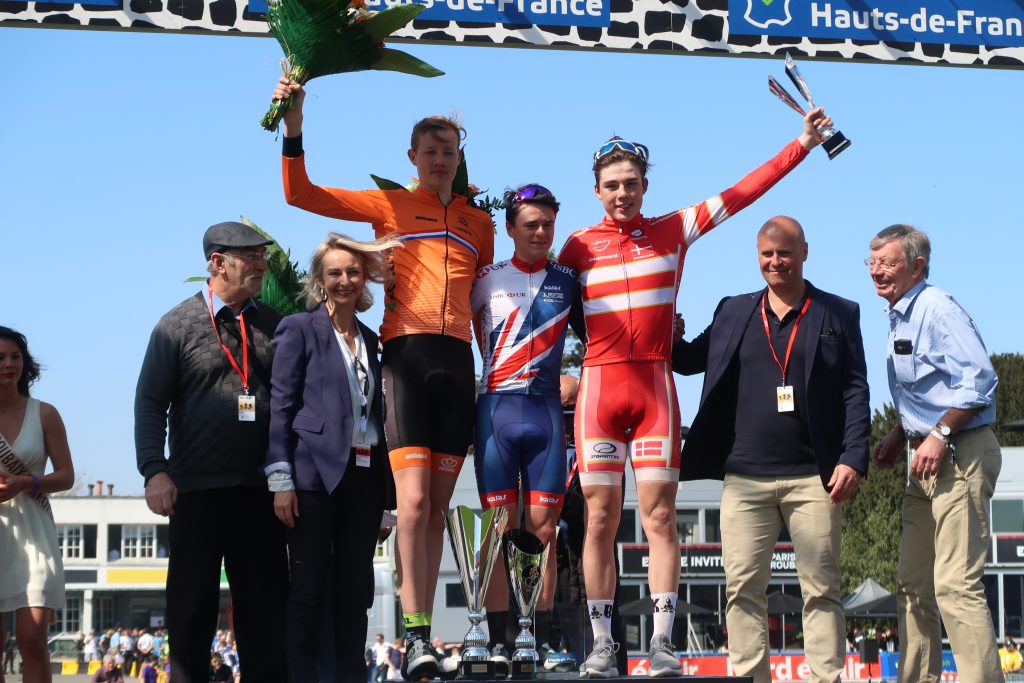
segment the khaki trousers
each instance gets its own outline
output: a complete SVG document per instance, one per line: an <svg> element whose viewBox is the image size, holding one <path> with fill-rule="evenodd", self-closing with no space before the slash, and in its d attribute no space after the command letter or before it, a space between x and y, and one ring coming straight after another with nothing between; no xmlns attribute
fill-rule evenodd
<svg viewBox="0 0 1024 683"><path fill-rule="evenodd" d="M783 524L787 526L795 549L797 573L804 601L803 618L806 660L812 671L811 683L838 683L845 661L845 615L841 600L839 555L841 542L841 508L830 503L819 476L765 477L729 474L725 477L721 506L723 561L726 577L726 619L730 660L736 675L753 677L754 683L771 683L766 592L771 576L771 558Z"/></svg>
<svg viewBox="0 0 1024 683"><path fill-rule="evenodd" d="M941 638L940 619L945 626L962 683L1000 683L1004 680L998 656L992 619L981 580L990 543L989 505L1001 465L1001 454L998 443L990 428L984 427L953 436L956 449L955 463L945 458L936 477L920 481L911 476L904 496L901 549L897 581L897 594L900 635L899 683L935 683L941 680Z"/></svg>

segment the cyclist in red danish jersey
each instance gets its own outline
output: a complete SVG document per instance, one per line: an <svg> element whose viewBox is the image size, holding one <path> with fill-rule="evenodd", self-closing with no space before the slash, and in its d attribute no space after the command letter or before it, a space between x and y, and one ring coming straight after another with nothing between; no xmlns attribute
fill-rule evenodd
<svg viewBox="0 0 1024 683"><path fill-rule="evenodd" d="M594 635L594 648L580 669L581 677L617 677L610 623L615 583L614 541L621 511L621 491L626 457L632 460L641 519L650 546L649 589L655 605L654 629L649 656L651 677L682 675L671 640L678 586L680 559L675 504L678 481L680 442L679 410L670 363L675 304L686 251L698 238L756 200L796 166L821 139L816 129L831 122L820 107L806 114L802 133L776 156L724 192L688 208L651 219L640 214L647 187L648 148L616 137L603 144L594 155L595 192L607 212L601 223L570 235L558 260L579 272L588 343L580 383L575 426L578 467L586 504L586 536L583 561L589 614Z"/></svg>

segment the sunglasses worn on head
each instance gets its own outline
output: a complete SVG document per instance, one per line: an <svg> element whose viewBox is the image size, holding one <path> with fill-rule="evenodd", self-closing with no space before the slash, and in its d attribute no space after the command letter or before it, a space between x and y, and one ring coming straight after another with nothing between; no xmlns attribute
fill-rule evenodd
<svg viewBox="0 0 1024 683"><path fill-rule="evenodd" d="M617 149L629 153L634 154L639 157L646 163L649 155L649 149L643 144L627 141L620 138L612 138L598 148L594 155L594 162L598 161L605 156L611 153Z"/></svg>
<svg viewBox="0 0 1024 683"><path fill-rule="evenodd" d="M543 185L539 185L535 183L530 183L521 187L513 192L507 204L518 204L543 197L552 197L551 190Z"/></svg>

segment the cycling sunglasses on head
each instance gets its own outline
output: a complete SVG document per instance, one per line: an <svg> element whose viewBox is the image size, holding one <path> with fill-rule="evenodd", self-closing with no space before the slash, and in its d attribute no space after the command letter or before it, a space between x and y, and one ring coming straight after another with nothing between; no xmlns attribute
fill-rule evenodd
<svg viewBox="0 0 1024 683"><path fill-rule="evenodd" d="M649 150L645 145L625 140L618 137L614 137L606 142L598 148L594 155L594 162L599 161L600 159L618 149L622 151L636 155L646 162L649 155Z"/></svg>
<svg viewBox="0 0 1024 683"><path fill-rule="evenodd" d="M538 184L526 184L513 191L506 192L505 204L509 205L516 204L543 197L548 197L553 196L552 192L543 186Z"/></svg>

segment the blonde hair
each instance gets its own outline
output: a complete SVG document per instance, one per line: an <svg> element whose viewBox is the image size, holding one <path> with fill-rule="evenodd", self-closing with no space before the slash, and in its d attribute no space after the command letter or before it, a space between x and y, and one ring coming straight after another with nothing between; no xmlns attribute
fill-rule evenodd
<svg viewBox="0 0 1024 683"><path fill-rule="evenodd" d="M315 250L311 258L308 277L305 288L305 296L307 305L310 309L327 298L327 294L321 285L323 278L323 262L329 252L336 249L346 250L361 262L365 281L380 284L384 282L388 267L385 263L385 257L390 262L389 250L402 247L402 243L391 236L372 241L364 242L355 240L345 235L332 232ZM373 305L373 296L368 287L364 287L363 291L356 305L356 311L361 312L368 310Z"/></svg>

